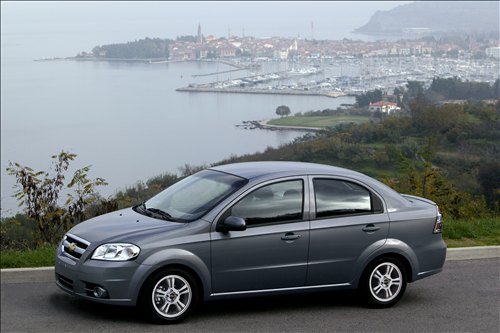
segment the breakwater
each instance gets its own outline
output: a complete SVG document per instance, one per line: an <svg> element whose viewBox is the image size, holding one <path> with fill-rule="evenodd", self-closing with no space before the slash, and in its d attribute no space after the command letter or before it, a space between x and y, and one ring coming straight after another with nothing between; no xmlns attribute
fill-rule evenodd
<svg viewBox="0 0 500 333"><path fill-rule="evenodd" d="M286 90L274 89L244 88L234 88L236 87L228 88L200 87L184 87L176 89L176 91L183 92L199 92L222 93L252 94L286 95L291 95L314 96L322 96L326 97L335 98L343 96L348 96L347 94L340 92L324 92L305 90L294 90L290 89Z"/></svg>

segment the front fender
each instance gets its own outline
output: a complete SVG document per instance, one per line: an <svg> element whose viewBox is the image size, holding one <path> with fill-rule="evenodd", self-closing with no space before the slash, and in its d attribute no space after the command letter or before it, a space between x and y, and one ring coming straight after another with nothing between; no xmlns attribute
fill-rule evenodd
<svg viewBox="0 0 500 333"><path fill-rule="evenodd" d="M194 272L201 282L205 300L211 294L211 276L209 268L209 261L207 262L194 253L184 249L173 248L159 251L146 258L141 265L141 269L138 269L132 280L132 285L141 286L136 290L135 299L136 301L139 297L139 293L144 283L152 273L163 267L170 266L174 266L179 267L183 266Z"/></svg>

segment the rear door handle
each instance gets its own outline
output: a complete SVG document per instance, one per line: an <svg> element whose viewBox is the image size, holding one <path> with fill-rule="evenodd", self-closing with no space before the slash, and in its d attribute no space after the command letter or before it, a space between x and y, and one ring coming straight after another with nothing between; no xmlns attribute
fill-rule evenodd
<svg viewBox="0 0 500 333"><path fill-rule="evenodd" d="M285 241L291 241L299 239L301 236L300 234L296 234L292 232L289 232L280 238Z"/></svg>
<svg viewBox="0 0 500 333"><path fill-rule="evenodd" d="M365 232L369 232L367 233L374 232L380 229L381 228L372 224L369 224L367 225L363 228L361 229Z"/></svg>

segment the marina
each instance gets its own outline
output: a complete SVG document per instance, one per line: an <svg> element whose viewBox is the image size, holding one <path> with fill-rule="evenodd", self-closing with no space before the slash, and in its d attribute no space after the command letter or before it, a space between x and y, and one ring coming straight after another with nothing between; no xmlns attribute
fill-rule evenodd
<svg viewBox="0 0 500 333"><path fill-rule="evenodd" d="M378 89L390 95L395 88L405 88L408 81L417 81L422 83L425 88L429 87L434 78L448 78L459 77L466 81L493 83L500 77L500 65L498 59L491 57L475 57L464 55L455 57L435 56L428 54L418 55L378 56L312 56L294 59L279 59L264 57L250 58L234 57L226 59L187 59L183 60L163 59L133 59L82 57L52 58L40 59L34 61L52 61L73 60L77 61L142 63L160 67L176 63L198 63L212 64L214 70L189 75L194 80L186 86L175 88L179 92L194 92L289 95L322 96L328 97L355 96Z"/></svg>
<svg viewBox="0 0 500 333"><path fill-rule="evenodd" d="M499 78L500 67L498 61L492 58L475 59L471 57L434 57L427 55L418 56L339 58L326 57L305 59L300 61L279 61L271 59L261 59L257 62L252 63L255 70L250 70L249 64L240 69L218 71L214 73L192 75L196 77L217 75L217 80L203 83L192 83L185 87L175 89L180 92L196 92L258 94L301 95L334 97L345 96L354 96L378 89L391 94L395 88L405 87L408 81L417 81L423 83L424 87L429 87L435 77L446 78L460 77L465 80L492 83ZM236 78L222 75L246 69L249 75Z"/></svg>

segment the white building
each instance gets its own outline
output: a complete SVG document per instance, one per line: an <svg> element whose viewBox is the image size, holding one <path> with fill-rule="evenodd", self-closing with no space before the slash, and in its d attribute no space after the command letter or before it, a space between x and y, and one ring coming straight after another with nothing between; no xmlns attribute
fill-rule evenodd
<svg viewBox="0 0 500 333"><path fill-rule="evenodd" d="M485 52L488 57L492 57L498 59L500 59L500 46L496 47L486 48Z"/></svg>

